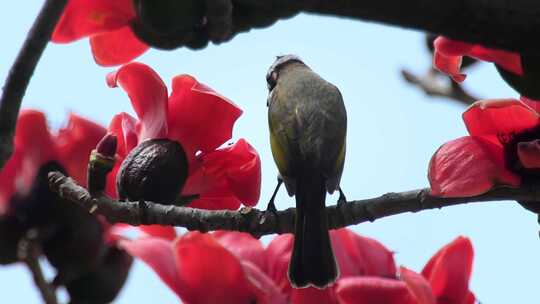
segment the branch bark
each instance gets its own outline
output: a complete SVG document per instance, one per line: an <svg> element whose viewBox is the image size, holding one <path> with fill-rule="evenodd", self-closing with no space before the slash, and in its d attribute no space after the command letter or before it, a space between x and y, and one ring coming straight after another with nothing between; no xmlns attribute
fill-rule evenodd
<svg viewBox="0 0 540 304"><path fill-rule="evenodd" d="M418 76L405 69L400 70L405 81L412 85L419 87L425 94L431 97L445 97L456 101L466 106L468 106L481 98L475 97L466 91L460 84L455 82L448 77L444 76L448 81L445 83L441 83L440 79L436 78L438 73L432 68L425 76Z"/></svg>
<svg viewBox="0 0 540 304"><path fill-rule="evenodd" d="M38 16L29 32L25 41L7 77L0 100L0 169L2 168L11 155L13 148L13 138L17 120L22 100L31 77L40 58L65 7L67 0L47 0L43 6Z"/></svg>
<svg viewBox="0 0 540 304"><path fill-rule="evenodd" d="M146 201L130 202L122 202L116 201L102 194L92 195L84 188L78 185L70 178L58 172L53 172L48 175L51 189L64 199L79 204L89 211L105 216L110 223L125 223L133 225L141 225L156 224L182 227L192 230L206 231L221 230L230 230L246 232L259 236L276 233L278 234L292 232L294 227L295 208L291 208L273 213L245 207L238 211L230 211L226 210L214 211L158 204ZM351 201L341 206L334 205L326 208L330 229L336 229L402 213L413 212L462 204L478 202L510 200L517 201L540 201L540 190L536 190L532 187L524 188L505 188L501 187L478 196L461 198L439 198L430 196L428 188L398 193L388 193L375 198Z"/></svg>
<svg viewBox="0 0 540 304"><path fill-rule="evenodd" d="M364 0L360 1L348 0L303 0L303 11L320 14L338 16L377 22L435 33L459 40L478 43L488 46L526 53L538 53L540 49L540 40L534 39L540 35L540 2L524 0L515 1L497 0L444 0L440 1L426 0ZM276 0L293 6L296 1Z"/></svg>

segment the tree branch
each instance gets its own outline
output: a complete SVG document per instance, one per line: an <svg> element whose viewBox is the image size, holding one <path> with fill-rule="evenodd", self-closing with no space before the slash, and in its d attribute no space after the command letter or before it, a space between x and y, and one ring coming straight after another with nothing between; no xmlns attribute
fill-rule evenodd
<svg viewBox="0 0 540 304"><path fill-rule="evenodd" d="M27 236L20 241L18 251L19 258L26 264L32 275L35 285L38 287L45 304L57 304L58 302L56 296L55 289L52 285L48 283L44 276L39 263L39 246L37 243L37 230L30 230L27 234Z"/></svg>
<svg viewBox="0 0 540 304"><path fill-rule="evenodd" d="M13 148L13 136L15 131L16 123L22 100L31 77L40 58L65 7L67 0L47 0L43 6L28 35L7 77L0 100L0 168L2 168L11 155Z"/></svg>
<svg viewBox="0 0 540 304"><path fill-rule="evenodd" d="M427 95L431 97L445 97L456 101L464 105L468 106L480 99L473 96L464 89L460 84L455 82L450 79L447 83L441 83L437 77L438 72L436 72L432 67L427 74L423 76L418 76L405 69L401 70L402 77L410 84L418 87ZM443 76L447 78L449 77Z"/></svg>
<svg viewBox="0 0 540 304"><path fill-rule="evenodd" d="M540 52L540 40L534 38L540 36L540 1L472 0L364 0L360 1L348 0L303 0L303 11L327 15L332 15L385 23L391 25L421 30L446 36L454 39L482 44L489 47L493 47L533 54ZM275 1L293 6L298 1L281 0Z"/></svg>
<svg viewBox="0 0 540 304"><path fill-rule="evenodd" d="M86 189L78 185L70 178L58 172L53 172L48 175L51 189L64 199L81 205L87 210L103 215L112 223L125 223L133 225L150 224L171 225L199 231L230 230L248 232L257 236L276 233L293 232L295 209L291 208L273 214L253 208L243 208L238 211L214 211L158 204L146 201L132 202L122 202L116 201L102 194L92 196ZM505 188L501 187L475 197L459 198L438 198L429 195L429 188L397 193L388 193L376 198L352 201L340 207L336 205L326 208L330 228L334 229L377 219L401 213L412 212L461 204L477 202L509 200L528 201L540 201L540 190L536 190L532 187L526 188Z"/></svg>

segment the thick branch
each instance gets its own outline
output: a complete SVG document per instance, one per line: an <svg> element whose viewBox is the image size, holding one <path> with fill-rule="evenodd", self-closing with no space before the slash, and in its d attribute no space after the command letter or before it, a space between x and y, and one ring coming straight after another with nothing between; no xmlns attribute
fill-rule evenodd
<svg viewBox="0 0 540 304"><path fill-rule="evenodd" d="M13 137L15 130L16 123L22 100L31 77L40 58L50 38L56 24L59 19L68 0L47 0L43 6L28 35L13 65L10 70L5 83L0 101L0 168L2 168L11 155L13 147Z"/></svg>
<svg viewBox="0 0 540 304"><path fill-rule="evenodd" d="M158 204L144 201L136 202L118 202L103 195L93 196L84 188L78 185L70 178L58 172L49 173L49 180L51 189L64 199L79 204L88 210L105 216L109 222L114 223L121 222L133 225L150 224L157 224L184 227L190 230L208 231L217 230L230 230L248 232L257 236L275 233L293 232L295 209L291 208L277 212L277 217L271 213L252 208L244 208L239 211L214 211ZM334 205L326 208L331 230L406 212L412 212L474 202L510 200L525 201L540 201L540 191L535 191L532 187L519 189L507 188L499 188L479 196L464 198L437 198L429 195L429 189L422 189L398 193L388 193L376 198L352 201L340 207Z"/></svg>
<svg viewBox="0 0 540 304"><path fill-rule="evenodd" d="M540 52L540 40L534 38L540 36L540 2L524 0L515 1L499 0L364 0L304 0L304 11L328 15L334 15L384 23L392 25L421 30L444 35L451 38L471 42L481 43L486 46L495 47L522 52L535 53ZM293 6L296 1L276 0ZM348 37L352 39L362 39L362 37Z"/></svg>

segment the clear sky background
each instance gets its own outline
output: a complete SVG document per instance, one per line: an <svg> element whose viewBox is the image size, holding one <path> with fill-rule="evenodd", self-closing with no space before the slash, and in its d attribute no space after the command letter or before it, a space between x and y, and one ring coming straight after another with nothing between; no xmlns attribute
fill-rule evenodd
<svg viewBox="0 0 540 304"><path fill-rule="evenodd" d="M264 208L275 186L276 169L271 154L268 141L265 73L277 54L297 53L320 75L339 87L345 100L349 118L347 156L342 186L349 199L369 198L388 192L411 190L427 186L427 164L432 154L442 143L467 134L461 119L464 106L448 99L430 98L402 80L398 69L405 67L422 74L431 63L421 33L369 23L309 15L300 15L268 28L238 35L231 42L218 46L212 45L201 51L181 49L170 52L151 50L137 60L152 66L169 86L173 75L189 73L236 103L245 111L234 129L234 139L247 138L260 153L263 166L262 195L259 207ZM537 303L540 243L536 217L513 202L501 202L464 205L437 210L403 214L351 227L357 232L377 239L395 252L397 263L419 271L435 251L461 234L470 237L476 250L471 288L483 304L510 303ZM111 70L97 66L93 61L87 39L70 45L49 45L31 82L23 103L23 108L37 108L47 113L51 126L57 128L63 124L69 112L73 111L107 125L114 114L123 111L133 113L127 95L120 89L107 88L104 75ZM27 0L6 2L0 13L0 82L4 79L43 1ZM177 298L150 269L137 261L116 303L176 303ZM40 303L40 298L26 269L18 265L0 268L0 302L5 303ZM500 79L492 65L483 63L470 71L466 84L477 95L487 98L516 97L515 93ZM294 201L282 191L277 200L280 209L292 206ZM334 204L337 196L327 199Z"/></svg>

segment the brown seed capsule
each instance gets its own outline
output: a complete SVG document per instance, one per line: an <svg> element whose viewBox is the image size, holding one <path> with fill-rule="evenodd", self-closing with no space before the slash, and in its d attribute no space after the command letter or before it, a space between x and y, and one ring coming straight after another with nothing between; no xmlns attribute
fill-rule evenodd
<svg viewBox="0 0 540 304"><path fill-rule="evenodd" d="M178 142L166 139L151 139L141 143L131 151L121 165L117 177L117 188L120 199L125 200L149 200L157 203L166 204L172 204L178 196L187 178L188 170L187 157L182 147Z"/></svg>

